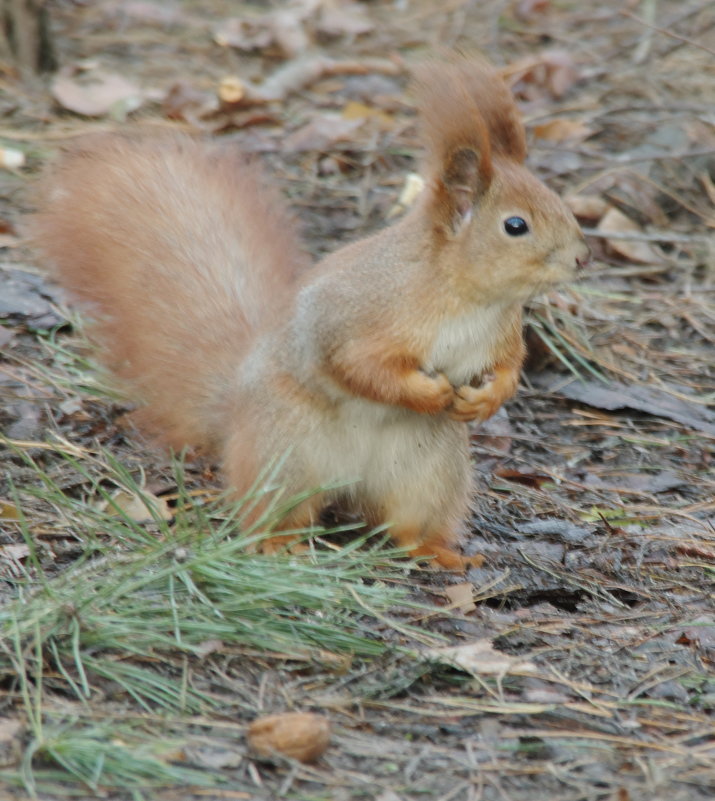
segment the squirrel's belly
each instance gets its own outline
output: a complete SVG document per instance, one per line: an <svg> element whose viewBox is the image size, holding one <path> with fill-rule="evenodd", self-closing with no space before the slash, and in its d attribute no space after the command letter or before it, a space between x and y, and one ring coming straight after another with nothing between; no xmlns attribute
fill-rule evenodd
<svg viewBox="0 0 715 801"><path fill-rule="evenodd" d="M437 331L425 369L444 373L454 387L470 383L472 379L492 367L496 348L504 339L505 315L503 306L484 306L475 309L461 316L442 322Z"/></svg>
<svg viewBox="0 0 715 801"><path fill-rule="evenodd" d="M425 415L397 407L380 404L358 398L352 398L342 404L338 415L328 423L321 426L321 430L313 444L314 463L331 482L362 483L391 482L420 468L424 463L431 460L435 450L440 450L451 437L445 438L445 431L457 430L461 433L462 425L453 421L445 415Z"/></svg>

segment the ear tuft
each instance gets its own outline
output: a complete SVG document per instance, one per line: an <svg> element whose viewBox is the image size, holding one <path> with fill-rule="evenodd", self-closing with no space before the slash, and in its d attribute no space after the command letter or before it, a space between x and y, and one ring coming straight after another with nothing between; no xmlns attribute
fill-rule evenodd
<svg viewBox="0 0 715 801"><path fill-rule="evenodd" d="M494 68L481 58L471 58L458 54L450 54L445 60L424 62L415 69L415 88L421 115L422 133L426 151L425 173L429 183L436 187L439 206L446 209L448 217L445 221L454 231L461 226L464 216L471 212L489 186L492 176L492 156L522 163L526 154L526 142L523 124L511 92Z"/></svg>

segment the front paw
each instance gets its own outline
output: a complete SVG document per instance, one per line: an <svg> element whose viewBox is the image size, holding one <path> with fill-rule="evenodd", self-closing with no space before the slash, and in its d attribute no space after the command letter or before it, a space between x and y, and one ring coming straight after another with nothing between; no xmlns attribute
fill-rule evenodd
<svg viewBox="0 0 715 801"><path fill-rule="evenodd" d="M453 402L454 390L446 376L442 373L437 373L430 375L421 370L415 370L410 375L407 381L407 396L404 404L419 412L431 414L435 414L448 408Z"/></svg>
<svg viewBox="0 0 715 801"><path fill-rule="evenodd" d="M476 421L482 422L493 416L503 403L505 399L502 393L498 391L498 386L496 380L491 380L477 388L467 385L463 385L454 390L454 395L452 403L447 412L452 419L463 422Z"/></svg>

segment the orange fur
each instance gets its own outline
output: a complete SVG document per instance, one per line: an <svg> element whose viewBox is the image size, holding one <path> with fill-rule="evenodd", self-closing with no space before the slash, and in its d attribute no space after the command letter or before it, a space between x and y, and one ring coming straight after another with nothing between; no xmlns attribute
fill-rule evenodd
<svg viewBox="0 0 715 801"><path fill-rule="evenodd" d="M280 308L279 301L309 262L280 195L265 184L260 169L233 150L178 136L136 140L130 137L102 135L85 139L67 153L43 183L40 210L32 224L36 248L45 253L57 279L85 304L94 320L93 333L103 346L105 361L145 404L141 417L149 428L178 449L187 444L215 451L222 446L222 425L230 372L241 355Z"/></svg>
<svg viewBox="0 0 715 801"><path fill-rule="evenodd" d="M40 208L32 224L36 243L60 281L89 306L108 363L145 404L147 424L175 446L198 445L221 458L227 482L240 495L249 492L271 466L286 498L322 487L322 492L298 504L283 521L285 530L317 522L322 504L338 503L374 524L390 523L395 541L454 570L473 564L456 550L472 496L467 421L487 419L515 391L524 350L521 335L521 303L543 287L569 278L586 251L578 226L561 201L525 169L524 129L507 88L485 62L457 57L419 69L418 89L426 148L427 187L410 212L394 226L340 249L309 270L292 218L277 193L266 186L258 169L229 149L173 135L147 139L103 135L80 144L53 168L41 186ZM528 220L529 234L515 239L504 232L504 219L516 215ZM247 516L246 524L258 522L268 502L264 497Z"/></svg>

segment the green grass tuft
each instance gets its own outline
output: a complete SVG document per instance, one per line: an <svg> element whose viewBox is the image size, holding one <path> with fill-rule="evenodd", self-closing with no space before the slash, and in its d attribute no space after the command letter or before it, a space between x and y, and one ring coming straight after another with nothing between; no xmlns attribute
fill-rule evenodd
<svg viewBox="0 0 715 801"><path fill-rule="evenodd" d="M16 450L37 477L37 485L13 496L19 509L28 495L49 503L76 539L87 544L86 552L63 569L44 565L36 548L31 521L25 516L17 524L31 553L23 576L12 579L13 598L0 608L0 676L19 678L25 711L33 737L24 773L27 788L33 787L32 766L40 757L58 765L91 787L129 786L133 775L141 786L145 774L170 787L179 780L173 766L157 770L151 750L127 749L123 738L111 738L87 720L58 724L53 714L46 720L47 696L77 699L71 702L87 710L96 697L122 698L146 714L196 714L227 702L194 679L191 665L200 663L212 649L239 648L330 665L336 654L359 658L376 657L395 647L375 633L377 628L411 634L409 627L390 620L389 612L395 605L410 606L404 577L409 563L392 559L400 552L386 552L379 536L366 545L368 534L341 546L311 546L306 554L264 555L250 550L280 519L286 508L300 499L282 503L278 495L256 527L243 529L241 519L260 491L233 505L222 499L204 504L183 488L181 465L177 464L177 505L169 515L157 511L154 497L145 492L129 471L107 454L63 453L67 466L84 477L82 498L69 494L24 450ZM152 512L149 521L137 521L114 501L116 490L137 498Z"/></svg>

